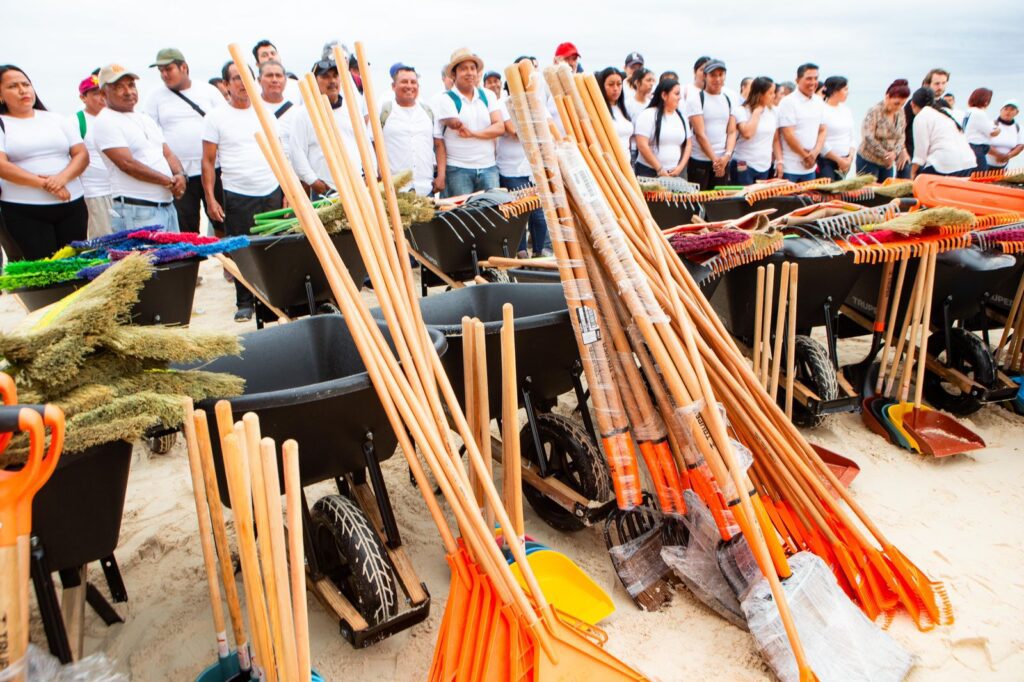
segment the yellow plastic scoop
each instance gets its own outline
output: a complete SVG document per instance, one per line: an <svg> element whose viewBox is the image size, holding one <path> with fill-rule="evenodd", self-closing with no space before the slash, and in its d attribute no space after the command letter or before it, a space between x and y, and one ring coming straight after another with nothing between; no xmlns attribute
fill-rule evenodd
<svg viewBox="0 0 1024 682"><path fill-rule="evenodd" d="M581 569L565 555L552 550L539 550L529 554L527 558L543 593L548 600L556 609L590 625L596 624L614 612L615 608L611 597ZM517 581L525 588L526 584L519 567L517 563L512 563L510 567Z"/></svg>

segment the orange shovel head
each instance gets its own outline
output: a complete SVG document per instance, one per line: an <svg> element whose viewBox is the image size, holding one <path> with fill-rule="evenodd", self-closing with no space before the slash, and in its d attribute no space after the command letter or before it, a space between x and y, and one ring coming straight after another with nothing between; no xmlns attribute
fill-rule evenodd
<svg viewBox="0 0 1024 682"><path fill-rule="evenodd" d="M446 559L449 564L451 572L451 581L449 593L439 631L429 677L432 681L453 680L459 665L462 640L470 614L474 580L479 578L465 549L461 547L457 553L448 555Z"/></svg>
<svg viewBox="0 0 1024 682"><path fill-rule="evenodd" d="M812 444L812 447L821 459L828 467L844 487L848 488L860 472L860 467L856 462L839 454L818 445ZM832 490L830 485L826 482L826 487L830 489L833 495L838 495L836 491Z"/></svg>
<svg viewBox="0 0 1024 682"><path fill-rule="evenodd" d="M937 457L944 457L984 448L985 444L982 438L965 427L952 417L944 413L928 409L915 409L903 417L903 426L915 439L922 453Z"/></svg>
<svg viewBox="0 0 1024 682"><path fill-rule="evenodd" d="M610 682L616 680L647 680L644 675L602 648L607 637L603 631L593 626L585 626L579 623L569 624L557 616L551 605L537 611L541 621L539 627L545 630L552 646L553 656L549 656L538 642L534 641L534 679L543 681L580 680Z"/></svg>
<svg viewBox="0 0 1024 682"><path fill-rule="evenodd" d="M977 215L1012 212L1024 212L1024 190L988 183L972 182L965 178L948 177L925 174L915 177L913 189L915 198L927 206L946 206L967 210Z"/></svg>

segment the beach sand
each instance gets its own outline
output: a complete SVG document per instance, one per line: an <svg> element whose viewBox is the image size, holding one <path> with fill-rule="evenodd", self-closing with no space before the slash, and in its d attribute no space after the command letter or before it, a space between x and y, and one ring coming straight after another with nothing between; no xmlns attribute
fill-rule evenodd
<svg viewBox="0 0 1024 682"><path fill-rule="evenodd" d="M956 615L956 624L921 633L903 613L891 624L890 633L919 659L910 680L1024 680L1024 575L1020 568L1024 563L1024 456L1024 418L990 405L964 422L987 440L987 449L942 460L927 459L895 448L864 428L858 415L843 415L806 434L810 439L858 461L862 470L851 490L883 532L930 576L945 583ZM117 558L130 596L127 603L114 605L126 623L108 627L87 608L85 653L103 651L137 680L190 679L215 660L212 625L186 456L181 438L168 455L153 455L143 443L135 447ZM754 680L771 679L748 634L722 620L680 587L668 607L658 613L643 613L633 606L611 568L599 526L566 535L546 526L527 506L527 530L539 540L569 555L613 596L618 610L601 624L609 635L608 648L657 680ZM311 648L314 665L327 679L420 680L426 677L450 579L441 543L417 490L410 484L404 458L397 454L384 465L406 550L433 599L428 621L363 650L355 651L338 633L338 624L310 597ZM243 332L255 326L232 323L233 293L215 262L205 262L201 270L205 281L197 288L192 328ZM15 298L0 297L0 328L9 328L25 315ZM309 501L336 491L329 482L307 488ZM100 567L92 564L89 578L107 595ZM32 640L45 646L42 629L34 610Z"/></svg>

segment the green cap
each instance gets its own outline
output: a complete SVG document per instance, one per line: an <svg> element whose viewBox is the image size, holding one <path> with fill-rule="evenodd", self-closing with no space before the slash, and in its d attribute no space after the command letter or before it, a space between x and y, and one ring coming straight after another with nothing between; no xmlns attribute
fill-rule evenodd
<svg viewBox="0 0 1024 682"><path fill-rule="evenodd" d="M166 48L160 50L157 54L155 62L149 66L150 68L155 67L164 66L174 62L184 62L185 58L182 52L175 48Z"/></svg>

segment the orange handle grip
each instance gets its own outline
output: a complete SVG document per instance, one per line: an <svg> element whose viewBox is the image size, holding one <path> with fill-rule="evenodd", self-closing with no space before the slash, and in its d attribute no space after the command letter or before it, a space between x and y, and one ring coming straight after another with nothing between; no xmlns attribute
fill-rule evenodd
<svg viewBox="0 0 1024 682"><path fill-rule="evenodd" d="M31 497L32 485L41 467L45 444L45 433L43 419L37 411L19 406L2 406L0 410L0 430L27 432L29 436L29 454L25 464L20 470L11 472L0 472L0 546L15 545L18 534L18 518L23 496Z"/></svg>
<svg viewBox="0 0 1024 682"><path fill-rule="evenodd" d="M638 506L642 503L642 493L638 465L632 440L628 432L624 431L602 438L602 444L609 467L614 491L618 505L622 509L628 509Z"/></svg>

